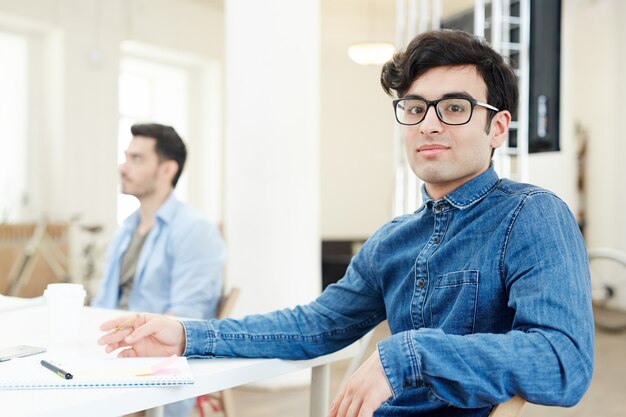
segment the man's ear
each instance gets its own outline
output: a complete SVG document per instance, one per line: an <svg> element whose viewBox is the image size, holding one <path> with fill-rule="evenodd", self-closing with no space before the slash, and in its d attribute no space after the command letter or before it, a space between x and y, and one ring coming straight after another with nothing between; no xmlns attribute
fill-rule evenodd
<svg viewBox="0 0 626 417"><path fill-rule="evenodd" d="M491 126L490 133L493 135L491 141L491 146L495 149L503 145L508 136L508 131L511 121L511 116L510 111L504 110L499 112L492 118L491 122Z"/></svg>
<svg viewBox="0 0 626 417"><path fill-rule="evenodd" d="M179 168L179 167L178 163L174 160L166 160L162 162L161 163L161 169L166 178L167 178L171 184L171 182L177 173Z"/></svg>

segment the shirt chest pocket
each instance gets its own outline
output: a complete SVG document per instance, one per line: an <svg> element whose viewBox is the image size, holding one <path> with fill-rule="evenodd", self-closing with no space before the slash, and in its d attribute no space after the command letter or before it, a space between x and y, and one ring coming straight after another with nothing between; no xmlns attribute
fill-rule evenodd
<svg viewBox="0 0 626 417"><path fill-rule="evenodd" d="M473 333L474 329L477 304L478 290L479 271L473 270L463 271L451 272L438 277L430 295L427 305L430 313L431 327L442 329L445 333L461 335Z"/></svg>

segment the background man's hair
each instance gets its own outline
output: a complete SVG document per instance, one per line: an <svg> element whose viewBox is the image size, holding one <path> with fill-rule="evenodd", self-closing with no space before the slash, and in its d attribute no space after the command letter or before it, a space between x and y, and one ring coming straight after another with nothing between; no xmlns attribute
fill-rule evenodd
<svg viewBox="0 0 626 417"><path fill-rule="evenodd" d="M175 187L182 173L185 163L187 155L186 147L182 139L178 134L173 127L154 123L148 123L144 124L136 124L131 127L131 132L133 136L142 136L156 139L155 146L155 150L158 156L162 160L175 160L178 164L178 170L172 181L172 186Z"/></svg>

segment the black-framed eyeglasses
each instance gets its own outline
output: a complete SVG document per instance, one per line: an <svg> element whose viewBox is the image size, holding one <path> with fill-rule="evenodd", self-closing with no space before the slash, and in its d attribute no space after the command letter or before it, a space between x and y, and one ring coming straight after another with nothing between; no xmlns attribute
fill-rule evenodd
<svg viewBox="0 0 626 417"><path fill-rule="evenodd" d="M471 119L475 105L481 106L498 113L499 109L491 105L472 98L460 97L447 97L432 101L416 98L403 98L392 101L397 122L403 125L415 125L421 123L426 116L427 112L432 105L435 109L435 113L441 122L448 125L462 125L468 123Z"/></svg>

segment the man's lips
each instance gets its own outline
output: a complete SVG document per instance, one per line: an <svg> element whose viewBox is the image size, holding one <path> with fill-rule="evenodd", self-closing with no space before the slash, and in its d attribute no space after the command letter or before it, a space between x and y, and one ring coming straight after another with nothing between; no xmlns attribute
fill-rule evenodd
<svg viewBox="0 0 626 417"><path fill-rule="evenodd" d="M447 146L432 144L428 145L424 145L420 147L417 150L419 154L425 157L433 157L441 155L444 152L449 149Z"/></svg>

